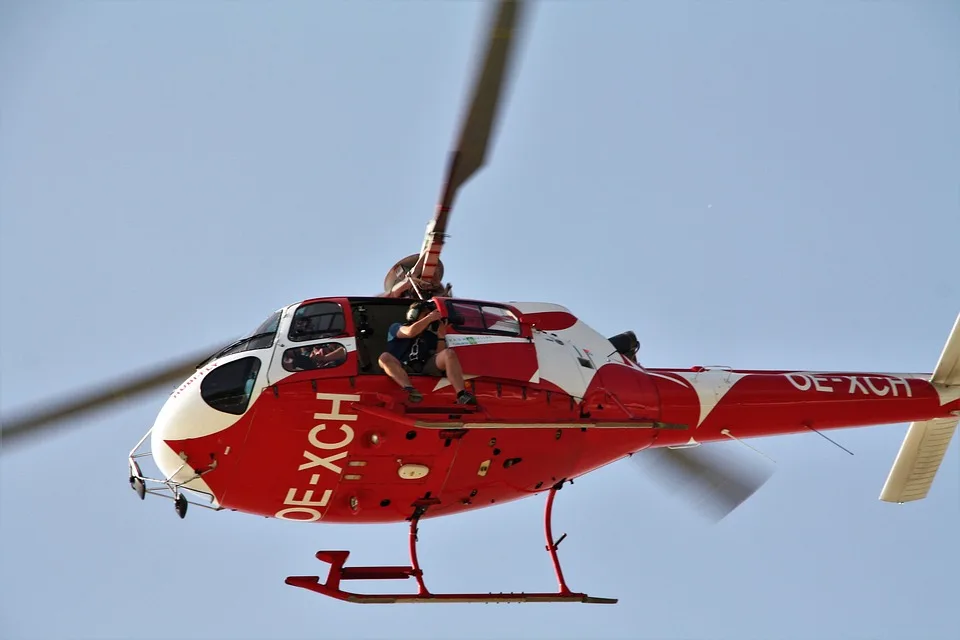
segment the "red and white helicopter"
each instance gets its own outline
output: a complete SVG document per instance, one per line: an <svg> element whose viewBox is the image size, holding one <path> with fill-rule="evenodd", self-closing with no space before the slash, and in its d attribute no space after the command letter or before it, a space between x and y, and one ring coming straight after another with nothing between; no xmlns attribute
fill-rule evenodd
<svg viewBox="0 0 960 640"><path fill-rule="evenodd" d="M4 421L3 442L12 446L76 417L175 382L179 383L129 457L129 482L142 500L148 493L171 498L181 519L190 504L300 522L341 523L410 523L410 565L347 568L348 551L318 551L316 558L331 566L324 582L317 576L288 577L286 583L349 602L618 602L571 591L563 578L550 521L555 494L565 483L619 459L651 460L707 497L720 517L754 493L770 474L713 459L708 443L870 425L912 422L879 499L899 503L925 498L960 419L960 316L932 374L758 370L645 368L637 360L638 343L633 331L604 337L562 305L544 303L483 301L453 297L440 260L449 214L458 190L484 163L525 8L524 2L500 1L490 19L485 50L439 204L420 251L398 262L387 276L380 296L339 296L304 300L277 310L247 336L211 354L192 355L109 389ZM416 552L419 521L509 502L546 492L545 537L559 586L555 593L437 594L427 590ZM423 401L417 402L378 365L392 324L404 321L411 305L430 306L445 329L446 349L452 350L477 404L459 404L451 376L410 376ZM416 593L362 594L341 589L342 580L411 579L419 585ZM145 476L140 463L151 456L160 477Z"/></svg>

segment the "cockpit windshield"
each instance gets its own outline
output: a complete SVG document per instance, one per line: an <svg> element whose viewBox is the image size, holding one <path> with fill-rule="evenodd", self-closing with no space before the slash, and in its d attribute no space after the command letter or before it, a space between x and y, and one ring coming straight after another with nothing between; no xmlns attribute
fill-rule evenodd
<svg viewBox="0 0 960 640"><path fill-rule="evenodd" d="M275 335L278 329L283 309L274 312L265 320L252 332L245 337L251 337L270 334Z"/></svg>
<svg viewBox="0 0 960 640"><path fill-rule="evenodd" d="M246 351L271 348L278 330L283 310L281 309L273 313L252 332L213 355L207 362L233 354Z"/></svg>

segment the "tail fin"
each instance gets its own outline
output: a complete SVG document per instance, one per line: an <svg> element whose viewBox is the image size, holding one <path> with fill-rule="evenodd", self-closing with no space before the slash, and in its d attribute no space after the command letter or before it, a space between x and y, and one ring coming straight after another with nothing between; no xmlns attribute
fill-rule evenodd
<svg viewBox="0 0 960 640"><path fill-rule="evenodd" d="M900 503L918 500L926 497L960 421L960 416L950 416L942 418L911 423L880 496L880 501ZM960 396L960 316L958 316L932 376L930 381L939 386L956 387Z"/></svg>

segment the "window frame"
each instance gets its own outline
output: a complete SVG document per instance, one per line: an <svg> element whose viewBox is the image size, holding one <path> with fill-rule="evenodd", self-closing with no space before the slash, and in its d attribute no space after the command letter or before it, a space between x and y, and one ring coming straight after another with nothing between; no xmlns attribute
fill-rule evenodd
<svg viewBox="0 0 960 640"><path fill-rule="evenodd" d="M522 317L517 311L506 305L483 301L459 299L443 299L443 316L448 319L458 313L457 306L464 306L473 307L484 326L468 325L459 325L451 322L449 326L457 333L477 335L496 335L510 337L528 337ZM484 310L488 308L505 312L516 324L516 330L493 329L487 326Z"/></svg>

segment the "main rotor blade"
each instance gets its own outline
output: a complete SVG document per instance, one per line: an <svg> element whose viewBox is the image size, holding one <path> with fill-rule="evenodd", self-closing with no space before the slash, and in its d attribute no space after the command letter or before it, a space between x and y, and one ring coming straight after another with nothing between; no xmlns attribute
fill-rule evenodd
<svg viewBox="0 0 960 640"><path fill-rule="evenodd" d="M638 452L630 459L640 468L649 474L665 491L679 498L708 519L716 522L720 521L754 494L774 473L773 465L768 461L761 460L759 454L750 454L741 450L725 449L725 445L735 446L731 443L716 443L681 449L658 448Z"/></svg>
<svg viewBox="0 0 960 640"><path fill-rule="evenodd" d="M221 349L221 346L192 354L138 374L126 376L121 380L107 386L105 390L91 391L78 394L64 401L31 411L23 412L13 417L0 419L4 429L0 432L0 444L4 450L13 445L19 445L30 439L63 427L68 418L79 419L97 410L103 410L161 387L182 382L196 371L197 365Z"/></svg>
<svg viewBox="0 0 960 640"><path fill-rule="evenodd" d="M434 218L428 226L417 269L414 274L424 281L430 282L434 279L449 215L460 187L485 163L490 140L494 131L501 104L501 97L510 72L524 17L529 8L523 0L501 0L491 14L485 37L486 47L481 63L475 73L469 106L463 118L457 143L450 154L446 178Z"/></svg>

